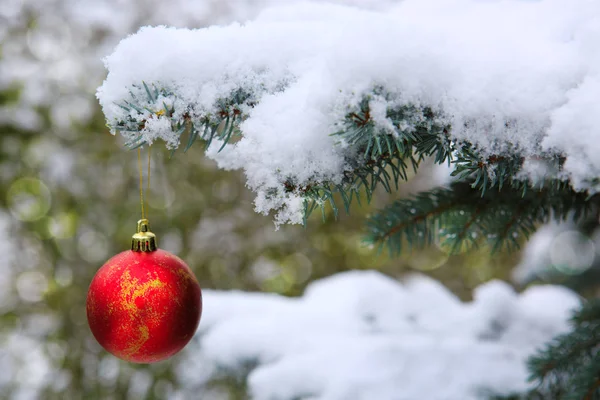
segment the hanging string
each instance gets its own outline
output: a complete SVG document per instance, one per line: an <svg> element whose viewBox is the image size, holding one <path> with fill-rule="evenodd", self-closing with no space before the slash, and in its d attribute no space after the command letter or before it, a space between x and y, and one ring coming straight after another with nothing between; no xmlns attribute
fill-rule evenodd
<svg viewBox="0 0 600 400"><path fill-rule="evenodd" d="M140 194L141 214L141 219L147 219L147 210L145 210L144 194L143 183L143 174L141 152L141 148L138 148L138 159L139 181ZM151 160L151 156L150 145L148 148L147 177L147 181L146 194L147 196L150 189L150 182Z"/></svg>
<svg viewBox="0 0 600 400"><path fill-rule="evenodd" d="M138 148L138 159L139 181L140 197L141 211L141 219L145 219L144 201L143 192L143 174L141 156L141 148Z"/></svg>
<svg viewBox="0 0 600 400"><path fill-rule="evenodd" d="M141 152L141 148L138 147L137 156L139 179L140 204L141 208L141 218L138 222L137 227L137 232L133 236L131 250L137 252L151 252L157 249L155 235L149 231L148 220L148 212L145 203L144 192L148 196L150 187L151 155L150 146L148 146L148 157L147 172L148 176L147 181L147 186L145 191L143 185L143 165Z"/></svg>
<svg viewBox="0 0 600 400"><path fill-rule="evenodd" d="M147 178L146 197L150 196L149 195L150 188L150 184L151 158L151 147L149 144L148 149L148 154L147 173ZM148 213L148 212L146 209L146 218Z"/></svg>

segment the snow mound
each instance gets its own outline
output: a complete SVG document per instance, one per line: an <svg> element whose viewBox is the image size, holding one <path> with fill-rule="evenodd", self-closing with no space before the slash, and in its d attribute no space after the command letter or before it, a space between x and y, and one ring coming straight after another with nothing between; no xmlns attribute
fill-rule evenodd
<svg viewBox="0 0 600 400"><path fill-rule="evenodd" d="M486 154L518 149L524 157L559 151L567 157L563 172L578 190L595 190L595 178L600 173L599 140L596 117L600 112L597 96L600 85L600 3L587 0L492 1L470 0L408 0L374 10L324 3L293 3L266 10L251 22L195 30L148 26L122 41L105 61L109 74L97 94L109 123L131 118L147 119L148 115L136 116L117 105L130 98L130 91L136 84L143 97L142 82L153 83L177 95L172 105L181 110L191 107L197 115L215 115L219 99L231 97L238 88L252 95L257 104L242 110L249 117L240 125L244 138L219 154L219 142L207 153L223 168L245 170L249 187L257 193L256 206L258 212L278 211L276 222L302 222L303 206L300 195L284 190L286 180L300 187L317 182L340 182L347 167L347 154L331 135L366 94L381 85L389 95L372 98L373 121L388 132L391 123L385 116L385 107L409 104L431 107L439 113L440 123L451 124L453 137L473 142ZM178 146L179 136L157 123L146 126L143 133L150 142L161 137L170 146Z"/></svg>
<svg viewBox="0 0 600 400"><path fill-rule="evenodd" d="M579 303L577 295L561 287L547 286L533 287L521 294L515 293L505 282L493 281L478 288L471 303L463 303L440 284L428 278L418 276L402 284L374 271L356 271L343 273L312 283L301 298L287 298L271 294L204 291L205 312L197 340L201 351L192 359L234 372L254 365L247 379L252 398L258 400L282 400L302 398L334 400L405 400L426 399L437 400L478 399L485 389L505 393L527 388L525 360L535 349L567 329L566 318Z"/></svg>

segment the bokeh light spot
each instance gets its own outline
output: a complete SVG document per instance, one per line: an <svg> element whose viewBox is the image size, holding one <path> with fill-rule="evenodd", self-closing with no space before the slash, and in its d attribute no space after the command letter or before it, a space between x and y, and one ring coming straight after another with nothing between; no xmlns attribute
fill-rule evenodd
<svg viewBox="0 0 600 400"><path fill-rule="evenodd" d="M50 217L48 220L48 231L50 236L54 238L60 239L64 239L69 238L73 236L75 232L77 224L77 215L73 212L64 212L66 213L61 213L54 217Z"/></svg>
<svg viewBox="0 0 600 400"><path fill-rule="evenodd" d="M101 233L93 231L87 231L78 238L78 253L83 259L91 263L97 263L107 260L108 243L106 237Z"/></svg>
<svg viewBox="0 0 600 400"><path fill-rule="evenodd" d="M434 237L434 243L437 248L448 255L456 255L463 254L467 253L471 251L475 248L475 244L467 238L457 238L457 233L449 232L447 230L441 229L436 237ZM472 239L476 239L477 237L470 236Z"/></svg>
<svg viewBox="0 0 600 400"><path fill-rule="evenodd" d="M69 51L72 41L71 33L69 25L55 17L48 16L41 21L44 25L30 29L27 33L27 44L30 51L37 59L46 61L57 60Z"/></svg>
<svg viewBox="0 0 600 400"><path fill-rule="evenodd" d="M552 242L550 248L550 260L554 268L563 274L574 275L580 274L589 269L594 261L595 255L595 246L592 240L578 231L565 231L556 236Z"/></svg>
<svg viewBox="0 0 600 400"><path fill-rule="evenodd" d="M279 293L285 293L290 290L294 286L294 282L288 278L286 279L283 274L282 274L273 278L263 281L262 286L263 290L268 292Z"/></svg>
<svg viewBox="0 0 600 400"><path fill-rule="evenodd" d="M313 266L311 260L305 255L301 253L295 253L286 258L282 264L281 271L282 277L293 284L301 284L309 280L312 274Z"/></svg>
<svg viewBox="0 0 600 400"><path fill-rule="evenodd" d="M22 221L35 221L44 217L50 209L51 199L51 194L47 186L41 180L34 178L23 178L14 182L10 187L7 193L7 201L9 209L14 217Z"/></svg>
<svg viewBox="0 0 600 400"><path fill-rule="evenodd" d="M73 279L73 273L72 269L65 265L56 268L54 278L57 284L63 287L69 286L72 283Z"/></svg>
<svg viewBox="0 0 600 400"><path fill-rule="evenodd" d="M119 374L119 363L117 359L109 355L103 357L98 366L98 371L99 379L103 385L111 387L115 385L117 379Z"/></svg>
<svg viewBox="0 0 600 400"><path fill-rule="evenodd" d="M37 302L42 300L45 291L48 285L48 280L40 271L27 271L19 275L16 282L17 293L22 300L29 302Z"/></svg>
<svg viewBox="0 0 600 400"><path fill-rule="evenodd" d="M411 257L406 261L411 268L422 271L431 271L439 268L445 264L448 260L449 256L448 252L443 251L433 246L425 251L420 251L411 253Z"/></svg>

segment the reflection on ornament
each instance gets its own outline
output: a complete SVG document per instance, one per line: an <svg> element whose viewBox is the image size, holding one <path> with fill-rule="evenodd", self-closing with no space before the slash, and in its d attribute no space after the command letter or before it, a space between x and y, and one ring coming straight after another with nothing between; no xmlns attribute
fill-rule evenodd
<svg viewBox="0 0 600 400"><path fill-rule="evenodd" d="M180 351L192 339L200 320L202 309L201 289L190 268L177 256L157 248L155 235L148 230L148 220L143 219L138 222L138 229L132 240L132 250L125 251L111 258L101 267L91 282L87 298L87 315L90 328L97 341L110 353L126 361L137 363L151 363L165 360Z"/></svg>

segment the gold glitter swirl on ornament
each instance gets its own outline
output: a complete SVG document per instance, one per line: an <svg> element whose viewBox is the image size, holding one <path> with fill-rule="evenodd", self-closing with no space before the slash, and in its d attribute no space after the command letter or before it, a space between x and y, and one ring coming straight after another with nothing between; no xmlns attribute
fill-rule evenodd
<svg viewBox="0 0 600 400"><path fill-rule="evenodd" d="M120 287L121 289L121 298L120 305L121 309L126 311L132 321L136 320L141 322L140 309L136 303L136 299L145 297L150 290L164 290L166 284L156 277L141 284L139 278L132 278L130 271L126 268L121 277ZM150 337L148 325L141 325L138 329L140 334L133 338L131 342L125 351L126 356L130 356L138 352ZM153 323L158 323L162 317L161 313L156 312L151 306L145 304L143 311L150 319ZM152 274L148 273L149 278L152 278Z"/></svg>
<svg viewBox="0 0 600 400"><path fill-rule="evenodd" d="M149 332L149 328L145 325L143 325L138 328L139 334L138 338L132 341L130 345L124 351L127 356L130 356L138 352L150 337Z"/></svg>
<svg viewBox="0 0 600 400"><path fill-rule="evenodd" d="M197 282L194 276L184 269L177 269L176 272L177 275L182 278L182 279L178 281L178 285L179 283L183 288L183 289L187 288L190 284Z"/></svg>
<svg viewBox="0 0 600 400"><path fill-rule="evenodd" d="M166 285L157 277L142 284L140 284L138 278L132 278L129 270L127 268L122 275L120 284L121 290L121 304L122 308L130 312L132 319L136 317L139 309L135 301L139 298L145 296L150 289L155 289L162 290Z"/></svg>

